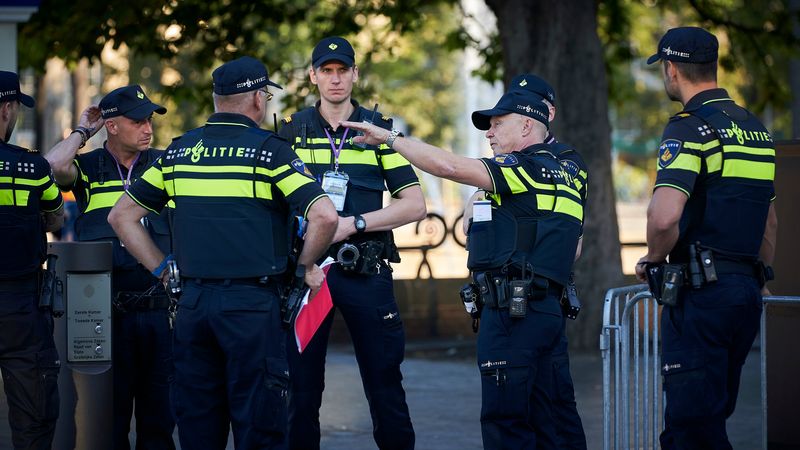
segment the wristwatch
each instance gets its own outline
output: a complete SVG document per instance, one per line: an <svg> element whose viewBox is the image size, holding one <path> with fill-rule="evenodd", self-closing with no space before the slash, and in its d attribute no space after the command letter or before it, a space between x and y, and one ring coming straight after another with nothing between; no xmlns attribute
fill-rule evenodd
<svg viewBox="0 0 800 450"><path fill-rule="evenodd" d="M399 130L393 129L392 129L390 133L385 142L385 143L389 148L393 148L393 144L396 138L401 134Z"/></svg>
<svg viewBox="0 0 800 450"><path fill-rule="evenodd" d="M354 223L356 231L359 234L364 232L366 228L367 225L365 220L361 215L358 215L354 216Z"/></svg>

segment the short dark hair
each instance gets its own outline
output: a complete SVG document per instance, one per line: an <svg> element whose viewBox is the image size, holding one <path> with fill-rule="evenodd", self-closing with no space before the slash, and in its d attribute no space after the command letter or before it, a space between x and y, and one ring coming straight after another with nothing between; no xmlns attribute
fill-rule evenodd
<svg viewBox="0 0 800 450"><path fill-rule="evenodd" d="M690 63L670 61L677 69L688 81L693 83L711 81L717 81L717 61L713 61L705 63Z"/></svg>

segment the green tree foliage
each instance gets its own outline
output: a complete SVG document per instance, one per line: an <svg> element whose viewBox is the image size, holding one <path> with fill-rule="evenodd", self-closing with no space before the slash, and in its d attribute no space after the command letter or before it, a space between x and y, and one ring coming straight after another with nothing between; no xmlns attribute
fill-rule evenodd
<svg viewBox="0 0 800 450"><path fill-rule="evenodd" d="M444 40L451 28L457 27L457 16L447 3L416 0L333 0L315 1L293 0L264 0L256 2L190 0L107 2L92 0L59 1L44 0L37 12L20 30L20 66L43 70L47 58L58 57L72 64L83 58L97 60L108 42L117 48L124 44L131 52L130 82L146 85L178 115L172 128L176 131L195 125L210 109L210 72L214 66L242 55L251 55L266 62L272 78L285 85L287 93L283 101L287 111L293 111L315 100L307 75L312 47L320 38L331 35L341 35L352 39L363 76L355 96L364 103L379 102L384 113L403 115L418 137L445 145L453 135L453 116L458 110L457 97L447 88L457 81L456 55L447 52ZM163 70L174 70L179 76L173 84L162 85Z"/></svg>

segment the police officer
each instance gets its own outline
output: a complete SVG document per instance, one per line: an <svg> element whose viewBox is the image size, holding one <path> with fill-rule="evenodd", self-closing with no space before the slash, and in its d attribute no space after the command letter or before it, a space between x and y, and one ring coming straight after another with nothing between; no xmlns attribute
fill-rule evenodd
<svg viewBox="0 0 800 450"><path fill-rule="evenodd" d="M648 64L661 60L665 89L670 99L681 102L684 110L671 118L664 131L659 151L657 176L653 196L648 209L647 232L648 252L635 267L638 278L644 282L646 273L657 269L677 275L663 276L674 282L660 293L664 306L661 319L663 384L666 395L665 428L659 439L663 449L731 449L724 422L734 411L742 366L758 331L762 306L760 290L771 271L764 268L773 260L777 222L774 206L774 146L770 134L755 116L735 103L724 89L718 88L716 79L718 47L717 38L702 28L683 27L669 30L661 39L656 53L648 59ZM667 257L676 268L661 265ZM675 286L681 287L678 296L672 295Z"/></svg>
<svg viewBox="0 0 800 450"><path fill-rule="evenodd" d="M299 264L306 268L304 280L312 289L319 289L324 275L314 262L329 245L338 221L333 206L288 144L271 132L258 128L265 116L270 86L281 88L269 79L266 67L252 57L242 57L217 67L212 74L215 112L204 125L175 139L166 151L122 197L109 214L109 221L132 254L158 277L166 277L170 256L164 256L138 222L149 212L161 210L169 201L173 201L174 258L184 284L175 322L174 337L175 376L171 391L182 449L225 449L230 427L237 449L279 448L285 441L287 414L288 365L285 352L286 334L282 327L279 294L288 262L290 223L296 210L309 221Z"/></svg>
<svg viewBox="0 0 800 450"><path fill-rule="evenodd" d="M558 449L586 449L586 438L575 400L574 387L569 368L568 342L566 332L566 313L561 321L563 322L560 340L552 354L553 372L552 410L558 437ZM544 142L549 144L566 172L572 177L580 196L582 207L586 208L588 184L588 167L578 152L570 145L558 141L549 129ZM556 114L555 91L544 79L532 74L525 74L514 77L508 87L508 91L528 91L541 97L548 110L548 120L551 124ZM575 258L579 258L582 248L582 232ZM566 299L562 297L562 303L567 307Z"/></svg>
<svg viewBox="0 0 800 450"><path fill-rule="evenodd" d="M285 118L279 134L289 141L334 202L340 217L334 243L329 254L342 262L328 270L328 284L334 305L342 314L351 336L373 422L373 436L380 449L413 449L415 438L401 381L400 365L404 356L404 331L393 291L391 270L387 262L400 262L391 229L424 218L427 209L418 179L408 162L385 145L360 147L352 143L355 131L339 125L342 120L358 121L369 120L389 130L393 122L377 112L362 108L350 95L359 75L352 44L340 37L327 37L314 47L309 75L312 84L318 86L320 98L316 105ZM319 449L320 431L319 414L324 386L324 367L329 335L334 316L332 310L303 353L298 355L296 346L289 345L289 360L293 376L290 400L290 449ZM383 192L388 189L393 199L389 205L383 206Z"/></svg>
<svg viewBox="0 0 800 450"><path fill-rule="evenodd" d="M129 436L131 417L135 407L137 447L152 449L174 449L173 434L175 422L169 408L169 379L172 375L171 335L167 313L169 301L163 285L123 247L107 220L111 207L164 151L150 148L153 133L152 120L154 113L165 114L166 108L151 102L139 85L130 85L113 90L104 97L98 106L90 106L81 114L78 127L66 139L55 146L46 156L53 169L56 181L63 190L73 192L80 212L75 224L77 241L110 241L113 245L112 295L114 308L113 323L113 443L116 450L130 449ZM161 251L168 253L170 249L168 214L151 212L143 220L144 226ZM90 137L105 125L107 138L102 147L76 155Z"/></svg>
<svg viewBox="0 0 800 450"><path fill-rule="evenodd" d="M63 223L63 201L51 175L50 168L44 158L37 153L8 143L14 129L21 104L32 109L34 99L20 91L18 74L0 70L0 230L0 246L3 250L3 256L0 260L0 368L9 411L8 416L14 449L47 449L51 447L59 411L59 401L57 384L60 362L53 339L53 320L50 311L39 307L39 297L42 279L41 268L46 256L46 232L59 230Z"/></svg>
<svg viewBox="0 0 800 450"><path fill-rule="evenodd" d="M365 136L354 139L372 144L384 143L404 156L417 167L429 173L483 189L487 192L488 202L475 202L468 237L468 266L478 287L483 307L481 327L478 337L478 361L482 383L482 402L481 421L484 449L557 448L550 402L552 374L551 354L559 340L562 324L559 299L568 279L577 247L582 217L581 199L573 182L547 144L542 144L548 129L548 112L540 97L527 92L510 92L502 96L494 109L473 112L473 124L479 129L485 130L494 154L492 158L473 159L463 157L369 124L344 121L342 125L363 131Z"/></svg>

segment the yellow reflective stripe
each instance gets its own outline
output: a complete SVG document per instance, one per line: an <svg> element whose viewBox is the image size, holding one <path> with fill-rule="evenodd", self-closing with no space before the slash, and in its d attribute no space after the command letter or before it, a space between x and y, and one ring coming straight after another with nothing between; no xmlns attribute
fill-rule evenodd
<svg viewBox="0 0 800 450"><path fill-rule="evenodd" d="M670 163L665 169L678 169L687 170L696 173L700 173L701 162L700 158L697 156L685 153L679 153L675 160ZM659 170L661 167L659 164Z"/></svg>
<svg viewBox="0 0 800 450"><path fill-rule="evenodd" d="M314 181L306 176L299 174L301 173L295 173L291 174L276 183L276 185L281 192L286 196L291 195L294 191L303 186L310 183L314 183Z"/></svg>
<svg viewBox="0 0 800 450"><path fill-rule="evenodd" d="M558 184L557 187L558 190L567 192L573 195L577 198L580 198L580 195L577 190L567 185L562 184Z"/></svg>
<svg viewBox="0 0 800 450"><path fill-rule="evenodd" d="M136 198L134 195L129 192L128 191L128 196L136 203L142 207L148 210L157 213L159 212L147 206Z"/></svg>
<svg viewBox="0 0 800 450"><path fill-rule="evenodd" d="M583 185L583 183L581 183L580 179L575 178L573 181L576 187L579 191L582 189Z"/></svg>
<svg viewBox="0 0 800 450"><path fill-rule="evenodd" d="M420 185L419 181L415 181L402 186L390 193L392 197L395 197L398 193L407 188L416 185Z"/></svg>
<svg viewBox="0 0 800 450"><path fill-rule="evenodd" d="M275 177L289 170L293 170L291 166L287 165L283 165L275 169L268 169L261 167L256 167L256 173L265 175L271 177Z"/></svg>
<svg viewBox="0 0 800 450"><path fill-rule="evenodd" d="M578 176L585 180L586 179L588 175L586 171L582 170L580 170L578 174Z"/></svg>
<svg viewBox="0 0 800 450"><path fill-rule="evenodd" d="M715 139L711 141L704 144L692 142L683 142L683 147L689 149L704 151L714 148L720 145L719 139Z"/></svg>
<svg viewBox="0 0 800 450"><path fill-rule="evenodd" d="M304 212L303 217L306 218L311 207L315 202L322 198L327 198L327 194L324 194L324 193L319 195L310 201L307 207Z"/></svg>
<svg viewBox="0 0 800 450"><path fill-rule="evenodd" d="M241 123L223 122L208 122L205 124L210 125L222 125L239 126L247 128L250 128L250 126Z"/></svg>
<svg viewBox="0 0 800 450"><path fill-rule="evenodd" d="M668 187L676 189L684 193L689 197L690 197L690 193L685 189L679 186L672 184L667 183L663 183L661 184L657 184L655 185L653 190L655 191L656 188L663 187Z"/></svg>
<svg viewBox="0 0 800 450"><path fill-rule="evenodd" d="M340 164L360 164L377 166L378 164L374 151L368 150L363 150L343 149L340 154L339 159Z"/></svg>
<svg viewBox="0 0 800 450"><path fill-rule="evenodd" d="M7 206L12 206L15 204L13 195L15 194L17 206L27 206L30 194L30 191L26 190L16 189L18 190L4 189L0 189L0 205Z"/></svg>
<svg viewBox="0 0 800 450"><path fill-rule="evenodd" d="M176 207L175 202L173 200L169 200L166 205L168 208L175 209Z"/></svg>
<svg viewBox="0 0 800 450"><path fill-rule="evenodd" d="M556 189L553 184L541 183L534 181L524 168L520 167L519 166L519 170L524 179L532 186L537 189L546 190L554 190Z"/></svg>
<svg viewBox="0 0 800 450"><path fill-rule="evenodd" d="M765 180L770 181L774 180L775 165L771 162L762 162L728 158L725 161L722 173L722 177L734 177L758 180Z"/></svg>
<svg viewBox="0 0 800 450"><path fill-rule="evenodd" d="M568 215L576 218L580 221L583 221L583 209L580 204L571 198L561 197L557 201L554 211Z"/></svg>
<svg viewBox="0 0 800 450"><path fill-rule="evenodd" d="M501 171L510 189L512 194L527 192L528 190L510 167L501 167Z"/></svg>
<svg viewBox="0 0 800 450"><path fill-rule="evenodd" d="M253 173L253 166L230 165L214 166L186 165L176 165L171 167L173 172L182 172L205 173Z"/></svg>
<svg viewBox="0 0 800 450"><path fill-rule="evenodd" d="M168 190L174 190L169 196L182 197L220 197L253 198L253 180L221 179L203 179L177 178L167 183ZM256 189L257 198L272 199L270 183L255 181Z"/></svg>
<svg viewBox="0 0 800 450"><path fill-rule="evenodd" d="M143 180L157 189L162 190L164 189L164 184L163 173L158 167L152 167L145 171L141 178Z"/></svg>
<svg viewBox="0 0 800 450"><path fill-rule="evenodd" d="M722 166L722 157L723 153L719 152L714 154L713 154L706 157L706 162L708 173L712 173L716 172L720 170Z"/></svg>
<svg viewBox="0 0 800 450"><path fill-rule="evenodd" d="M59 190L55 184L51 184L48 188L43 191L41 196L40 199L44 201L48 201L57 198L59 194Z"/></svg>
<svg viewBox="0 0 800 450"><path fill-rule="evenodd" d="M729 152L733 152L749 154L763 156L775 156L775 148L767 148L751 147L736 145L723 145L723 152L727 153Z"/></svg>
<svg viewBox="0 0 800 450"><path fill-rule="evenodd" d="M408 166L410 164L407 159L398 153L392 153L380 156L382 167L386 170L388 170L403 166Z"/></svg>
<svg viewBox="0 0 800 450"><path fill-rule="evenodd" d="M547 194L536 194L537 204L537 208L540 210L552 210L554 205L555 200L555 196Z"/></svg>
<svg viewBox="0 0 800 450"><path fill-rule="evenodd" d="M50 180L49 176L45 176L39 179L33 179L17 177L13 178L13 182L18 185L25 186L40 186L46 184ZM0 183L12 183L12 177L0 177Z"/></svg>
<svg viewBox="0 0 800 450"><path fill-rule="evenodd" d="M310 163L312 160L312 154L313 150L305 148L295 148L295 151L298 156L302 160L306 163ZM330 152L318 152L314 154L313 161L316 163L330 163Z"/></svg>
<svg viewBox="0 0 800 450"><path fill-rule="evenodd" d="M103 208L109 208L114 206L114 205L122 195L125 191L114 191L116 192L95 193L91 195L90 199L85 211L83 211L87 213L91 211Z"/></svg>

